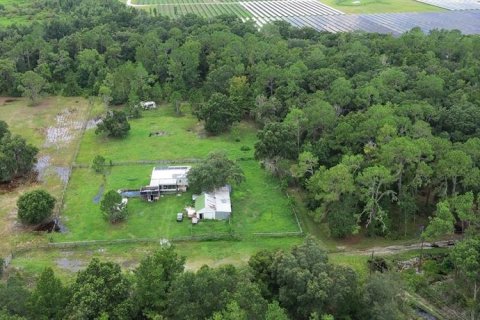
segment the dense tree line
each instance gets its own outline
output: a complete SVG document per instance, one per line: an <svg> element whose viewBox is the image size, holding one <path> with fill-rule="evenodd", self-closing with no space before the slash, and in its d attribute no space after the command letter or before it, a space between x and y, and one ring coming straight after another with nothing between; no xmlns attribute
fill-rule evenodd
<svg viewBox="0 0 480 320"><path fill-rule="evenodd" d="M0 183L7 183L17 178L23 177L30 173L37 161L36 155L37 157L38 150L35 146L28 144L24 138L18 135L11 134L6 122L0 120Z"/></svg>
<svg viewBox="0 0 480 320"><path fill-rule="evenodd" d="M353 269L331 264L325 253L311 237L305 243L287 252L279 251L262 251L251 258L247 267L237 268L231 265L214 268L203 266L197 272L185 271L185 258L178 255L172 247L164 247L143 259L133 273L125 274L118 264L93 259L87 267L78 273L74 281L68 285L59 280L50 268L43 271L32 288L28 290L22 277L18 275L11 275L6 283L0 283L0 319L213 319L218 320L269 319L273 320L308 319L402 319L407 317L410 311L402 299L402 290L395 278L388 274L371 275L362 285Z"/></svg>
<svg viewBox="0 0 480 320"><path fill-rule="evenodd" d="M477 193L480 161L479 103L480 61L480 37L463 35L456 31L434 31L426 35L417 28L396 38L389 35L357 33L336 34L320 33L308 28L297 29L284 22L276 22L257 30L251 22L244 23L237 18L222 16L207 20L191 15L174 20L164 17L153 17L114 1L72 0L46 1L41 4L57 13L52 19L21 26L0 27L0 93L7 95L25 95L34 101L42 91L51 94L100 96L105 103L133 105L140 100L165 100L177 106L179 100L189 101L195 114L211 134L220 134L245 117L254 120L260 129L254 155L288 183L302 186L308 194L308 205L315 220L329 222L332 236L345 237L364 227L371 234L388 235L392 230L392 221L401 221L405 235L410 221L415 220L419 211L432 213L438 201L451 199L469 192ZM110 135L123 136L128 130L128 124L124 121L104 128ZM458 224L463 224L461 217L453 213Z"/></svg>

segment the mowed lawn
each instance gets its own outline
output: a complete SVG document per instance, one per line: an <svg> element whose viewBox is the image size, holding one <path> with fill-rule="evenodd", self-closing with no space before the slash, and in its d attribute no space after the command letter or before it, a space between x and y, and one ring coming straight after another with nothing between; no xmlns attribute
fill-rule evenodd
<svg viewBox="0 0 480 320"><path fill-rule="evenodd" d="M158 109L144 112L142 118L130 120L131 129L127 137L122 139L110 138L104 135L96 135L94 130L88 130L85 134L76 163L90 164L96 155L103 155L107 160L120 161L153 160L165 160L203 158L207 156L210 151L222 150L228 153L231 158L248 157L253 157L253 147L256 140L256 130L252 124L243 122L235 125L231 131L220 136L208 137L203 130L203 126L194 117L187 115L179 117L174 115L172 108L162 106ZM247 146L252 149L246 152L241 150L241 146ZM160 135L151 135L151 133L160 133Z"/></svg>
<svg viewBox="0 0 480 320"><path fill-rule="evenodd" d="M176 117L169 109L144 112L144 117L131 121L131 131L126 139L112 139L94 134L93 130L87 131L82 142L78 163L88 164L97 153L112 161L161 160L203 158L211 151L224 150L232 159L236 159L245 173L246 181L232 190L232 217L230 221L201 221L198 225L194 225L187 219L180 223L176 222L176 213L181 212L187 205L193 205L192 194L188 192L180 195L166 195L154 204L137 199L131 199L128 204L129 214L127 221L116 225L109 224L101 215L99 200L104 192L126 188L137 189L149 183L153 164L145 165L123 165L109 167L105 177L88 168L77 168L73 172L65 200L63 220L68 230L66 234L57 234L53 236L55 241L68 241L137 238L171 238L232 232L243 238L250 237L254 233L279 232L296 232L298 228L288 200L280 189L278 181L263 169L258 162L252 159L254 146L256 139L256 129L251 124L243 123L236 125L231 132L215 137L207 137L196 119L191 116ZM149 137L150 132L163 132L163 135ZM251 150L241 151L242 147L247 147Z"/></svg>
<svg viewBox="0 0 480 320"><path fill-rule="evenodd" d="M345 13L359 14L366 13L387 13L410 12L438 12L445 11L445 9L423 3L413 0L321 0L321 2L339 10Z"/></svg>
<svg viewBox="0 0 480 320"><path fill-rule="evenodd" d="M214 221L202 220L198 225L194 225L187 219L180 223L176 221L176 213L181 212L186 206L193 205L192 194L188 192L180 195L166 195L157 202L151 203L135 198L130 199L128 204L129 216L125 222L113 225L106 221L101 214L99 201L103 193L124 188L138 188L149 183L152 166L148 165L118 166L112 167L104 180L103 175L94 173L91 169L75 169L72 176L66 198L63 220L69 232L54 235L54 241L104 240L132 238L172 238L196 235L208 235L226 233L232 231L240 237L249 237L258 232L287 232L298 231L296 223L287 200L273 179L259 167L257 162L251 160L239 162L246 175L246 181L232 190L232 208L233 212L231 221Z"/></svg>

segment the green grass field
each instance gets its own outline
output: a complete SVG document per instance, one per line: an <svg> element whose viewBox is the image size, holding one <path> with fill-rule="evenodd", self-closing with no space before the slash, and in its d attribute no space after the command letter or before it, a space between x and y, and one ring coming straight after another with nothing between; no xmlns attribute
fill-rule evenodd
<svg viewBox="0 0 480 320"><path fill-rule="evenodd" d="M120 244L113 246L92 246L61 250L37 250L18 254L12 262L13 267L23 271L27 275L35 276L47 267L51 267L66 282L73 280L74 273L80 268L84 268L92 258L98 258L105 261L113 261L119 264L125 269L132 269L136 267L141 259L158 248L158 244L148 243L150 244ZM231 264L238 266L245 266L251 256L260 250L288 250L292 247L301 243L304 239L293 237L289 238L270 238L252 239L244 241L219 241L185 242L176 243L175 247L179 254L186 257L186 270L198 270L202 265L217 266Z"/></svg>
<svg viewBox="0 0 480 320"><path fill-rule="evenodd" d="M209 152L216 150L224 150L231 158L248 157L253 157L253 146L256 139L256 129L252 124L243 122L234 126L230 132L219 136L207 137L203 129L203 125L191 116L176 117L170 108L160 107L159 109L145 112L143 118L130 120L132 130L125 139L115 139L96 135L94 130L88 130L85 134L77 160L77 163L89 164L97 154L104 156L107 160L120 161L147 160L167 160L201 158L207 156ZM248 146L252 149L247 152L239 150L243 146ZM149 136L149 133L162 132L162 136Z"/></svg>
<svg viewBox="0 0 480 320"><path fill-rule="evenodd" d="M175 117L170 110L164 109L145 112L142 118L131 121L131 130L127 138L119 140L95 135L92 129L85 134L77 161L87 165L97 153L115 161L156 160L165 160L195 158L204 158L210 151L223 150L233 159L246 159L238 162L245 173L246 181L234 189L232 196L233 215L230 222L218 221L202 221L194 227L188 220L181 223L175 222L175 214L182 211L185 206L192 205L191 193L187 192L181 196L167 195L155 203L149 203L136 199L131 199L129 203L130 216L126 222L112 226L102 218L98 204L92 200L99 194L99 190L137 189L149 183L151 171L154 165L111 166L105 178L89 169L74 169L66 196L65 208L63 216L68 233L54 235L55 241L92 240L131 238L170 238L217 233L233 232L242 237L248 237L257 232L294 232L298 229L287 199L278 186L278 182L262 169L257 161L252 160L256 129L248 123L241 123L229 133L215 137L205 137L196 119L191 116ZM165 136L149 137L149 132L165 131ZM241 151L242 146L248 146L250 151Z"/></svg>
<svg viewBox="0 0 480 320"><path fill-rule="evenodd" d="M359 14L362 13L384 13L407 12L440 12L446 10L413 0L321 0L320 2L324 3L345 13Z"/></svg>

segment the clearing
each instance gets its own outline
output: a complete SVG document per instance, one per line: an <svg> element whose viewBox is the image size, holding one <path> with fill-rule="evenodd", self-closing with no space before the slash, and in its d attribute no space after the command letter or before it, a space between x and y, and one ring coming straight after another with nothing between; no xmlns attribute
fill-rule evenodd
<svg viewBox="0 0 480 320"><path fill-rule="evenodd" d="M221 136L207 137L198 121L192 116L176 117L171 109L163 106L158 109L144 112L142 118L130 120L131 130L125 139L115 139L95 135L94 130L87 130L82 141L78 158L76 162L79 167L74 169L66 196L62 219L68 230L65 234L52 235L54 241L104 240L150 238L156 239L232 233L243 238L251 236L255 233L277 232L295 232L299 231L288 200L280 188L278 182L262 169L257 161L253 160L253 150L256 139L256 128L250 123L241 123L233 127L231 132ZM137 198L129 199L129 216L126 222L113 226L103 219L99 207L99 203L104 192L121 189L137 189L148 184L155 161L190 159L202 159L215 150L225 151L231 159L236 159L246 175L246 182L233 188L232 197L233 214L231 221L202 221L194 227L188 219L180 223L176 222L176 213L193 204L191 192L175 195L166 195L157 202L149 203ZM98 153L114 164L107 168L105 175L95 173L92 169L86 168ZM143 161L153 161L144 165ZM187 160L180 164L189 164ZM161 131L161 135L153 134Z"/></svg>

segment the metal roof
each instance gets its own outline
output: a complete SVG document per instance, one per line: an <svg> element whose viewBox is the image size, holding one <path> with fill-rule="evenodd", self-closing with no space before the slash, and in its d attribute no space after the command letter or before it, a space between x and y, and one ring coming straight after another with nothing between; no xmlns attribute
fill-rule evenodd
<svg viewBox="0 0 480 320"><path fill-rule="evenodd" d="M202 211L200 210L207 209L208 211L212 210L216 212L226 212L231 213L232 211L231 207L230 190L230 186L225 186L215 190L212 192L205 192L196 199L195 204L195 208L197 212Z"/></svg>
<svg viewBox="0 0 480 320"><path fill-rule="evenodd" d="M152 171L151 181L150 182L150 186L169 185L176 185L179 179L187 179L187 174L191 167L187 166L170 166L168 167L154 167ZM185 181L186 182L181 184L186 184L189 182Z"/></svg>

